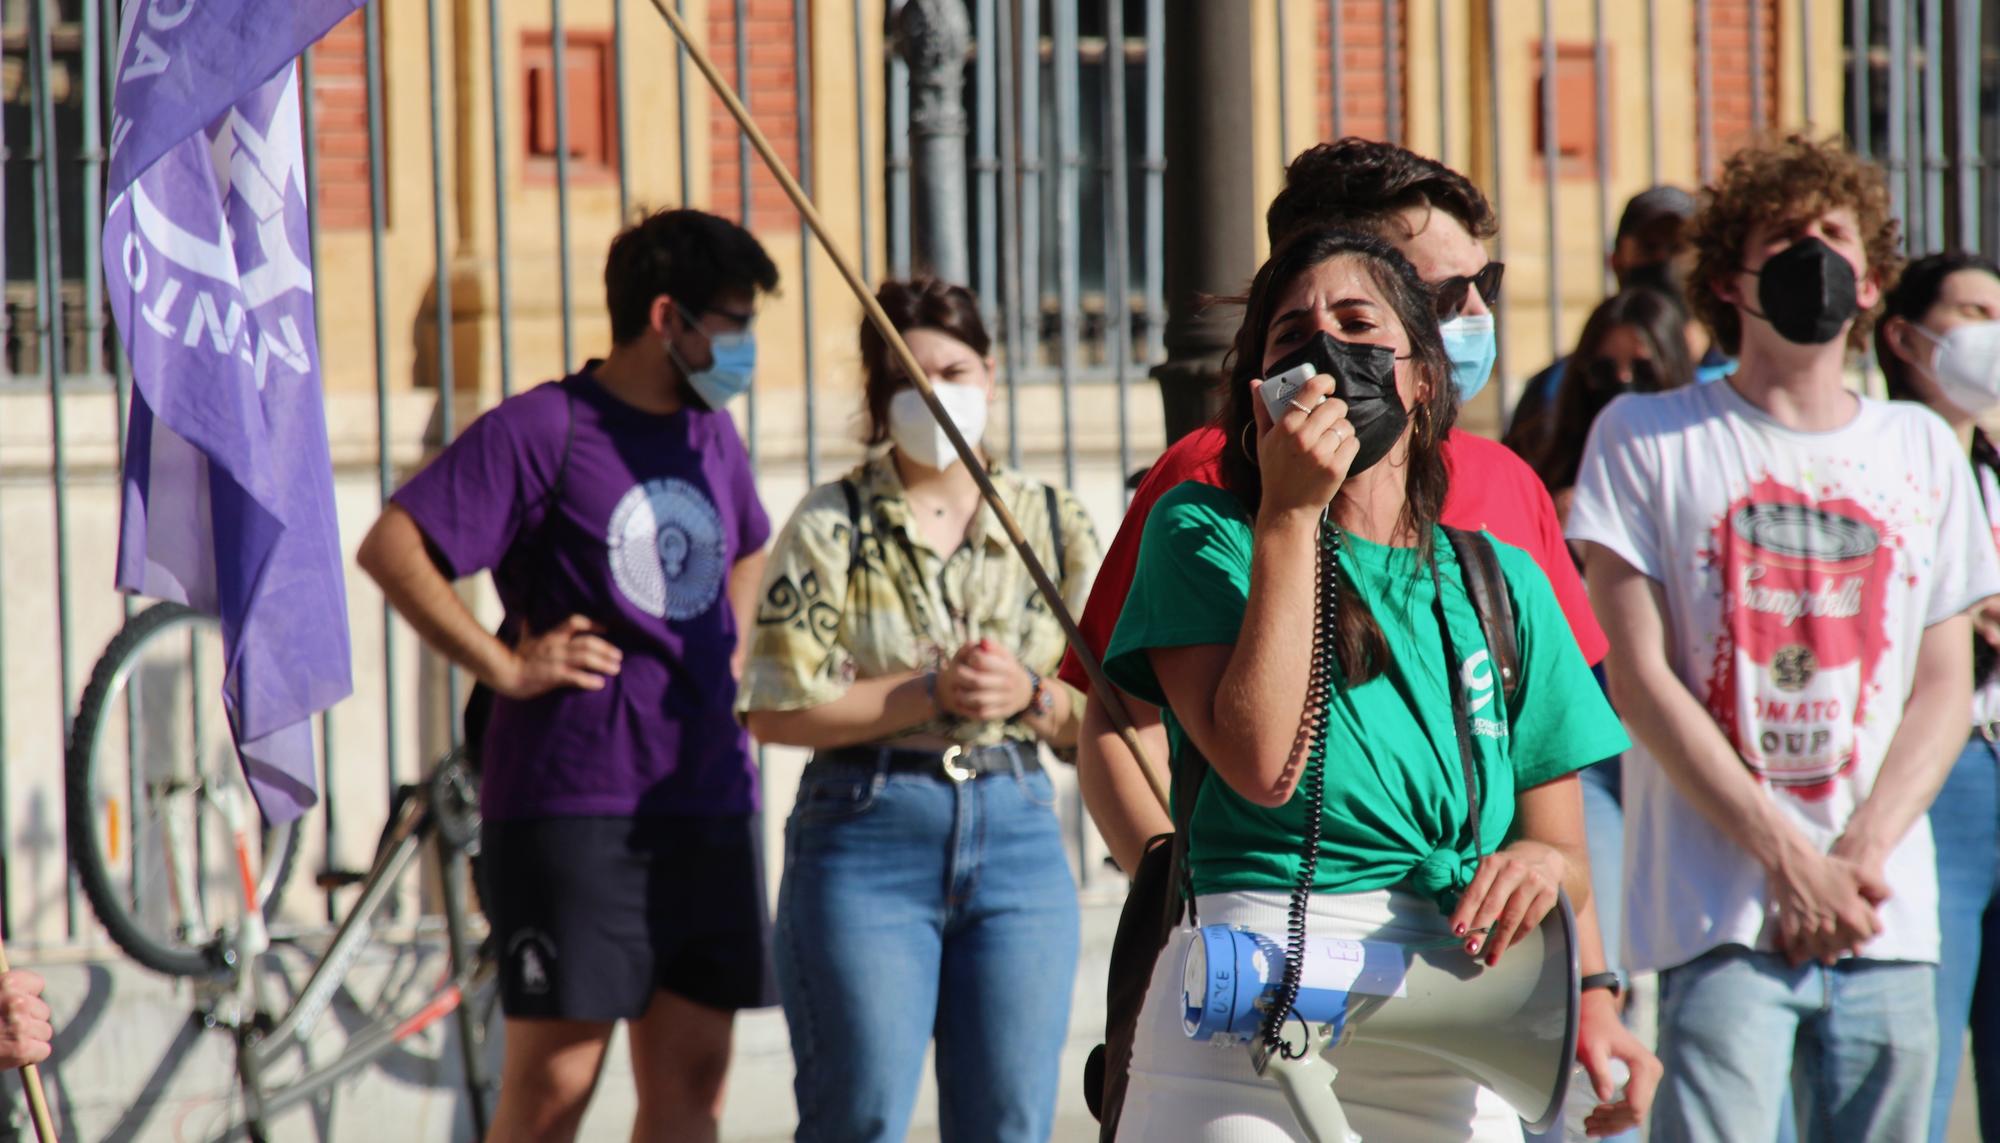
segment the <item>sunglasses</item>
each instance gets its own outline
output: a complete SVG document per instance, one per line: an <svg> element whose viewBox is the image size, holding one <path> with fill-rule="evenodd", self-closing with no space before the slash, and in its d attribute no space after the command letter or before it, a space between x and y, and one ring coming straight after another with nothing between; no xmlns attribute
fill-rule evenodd
<svg viewBox="0 0 2000 1143"><path fill-rule="evenodd" d="M1470 276L1454 276L1433 284L1436 314L1440 322L1449 321L1461 315L1472 290L1476 290L1488 309L1497 304L1504 272L1504 263L1490 260L1482 269Z"/></svg>

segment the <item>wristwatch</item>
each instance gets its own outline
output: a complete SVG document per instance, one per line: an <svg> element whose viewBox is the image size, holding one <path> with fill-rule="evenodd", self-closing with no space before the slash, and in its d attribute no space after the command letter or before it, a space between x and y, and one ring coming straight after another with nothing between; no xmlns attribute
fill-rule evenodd
<svg viewBox="0 0 2000 1143"><path fill-rule="evenodd" d="M1017 717L1045 717L1054 707L1054 692L1046 683L1040 674L1032 669L1024 667L1031 682L1031 693L1029 701Z"/></svg>
<svg viewBox="0 0 2000 1143"><path fill-rule="evenodd" d="M1622 994L1622 981L1618 973L1608 971L1586 975L1579 982L1579 993L1601 988L1608 991L1615 999Z"/></svg>

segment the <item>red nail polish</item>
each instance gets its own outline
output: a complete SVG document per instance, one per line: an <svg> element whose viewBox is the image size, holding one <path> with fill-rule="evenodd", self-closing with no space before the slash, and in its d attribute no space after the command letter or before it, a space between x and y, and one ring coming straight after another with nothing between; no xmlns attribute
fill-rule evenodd
<svg viewBox="0 0 2000 1143"><path fill-rule="evenodd" d="M1465 935L1467 928L1466 924L1460 923L1454 929L1455 934L1461 936Z"/></svg>

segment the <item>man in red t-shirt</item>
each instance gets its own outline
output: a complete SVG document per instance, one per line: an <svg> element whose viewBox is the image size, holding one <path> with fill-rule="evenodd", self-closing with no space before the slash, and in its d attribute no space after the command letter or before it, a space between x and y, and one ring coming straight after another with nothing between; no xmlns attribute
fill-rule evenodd
<svg viewBox="0 0 2000 1143"><path fill-rule="evenodd" d="M1286 184L1266 212L1273 246L1305 224L1334 224L1374 233L1396 246L1438 294L1440 322L1462 400L1484 387L1494 362L1490 305L1497 299L1501 266L1488 261L1482 242L1497 231L1496 219L1484 195L1459 173L1398 146L1349 138L1305 150L1287 169ZM1548 578L1586 661L1596 666L1608 649L1565 543L1550 497L1530 467L1497 442L1454 428L1444 445L1451 480L1441 522L1460 529L1484 530L1532 555ZM1147 513L1162 495L1187 479L1220 485L1221 430L1207 425L1171 445L1142 480L1102 563L1079 627L1095 655L1103 655L1133 580ZM1147 840L1173 828L1099 701L1087 701L1079 746L1078 777L1087 807L1120 867L1133 870ZM1154 764L1163 767L1168 751L1159 711L1120 693ZM1073 650L1065 659L1060 676L1088 694L1091 684Z"/></svg>

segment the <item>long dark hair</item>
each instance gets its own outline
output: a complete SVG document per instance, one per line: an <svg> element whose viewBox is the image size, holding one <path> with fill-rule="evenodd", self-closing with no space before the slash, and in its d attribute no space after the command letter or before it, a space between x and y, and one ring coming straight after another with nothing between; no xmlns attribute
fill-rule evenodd
<svg viewBox="0 0 2000 1143"><path fill-rule="evenodd" d="M1380 238L1336 227L1310 227L1294 234L1261 268L1252 283L1228 364L1229 388L1219 423L1227 438L1220 463L1223 483L1253 517L1261 504L1262 482L1254 451L1254 396L1248 383L1261 376L1269 328L1285 291L1302 275L1337 257L1357 257L1405 330L1417 379L1428 387L1429 397L1411 412L1403 519L1399 521L1416 535L1420 559L1431 560L1433 532L1442 511L1449 480L1441 447L1458 414L1458 399L1436 319L1433 294L1398 250ZM1347 686L1357 685L1376 675L1388 656L1386 641L1363 600L1351 592L1342 594L1336 617L1336 652Z"/></svg>
<svg viewBox="0 0 2000 1143"><path fill-rule="evenodd" d="M1677 300L1653 287L1630 287L1600 303L1590 316L1565 367L1554 414L1539 431L1540 437L1530 463L1551 494L1574 486L1588 433L1599 412L1621 392L1651 392L1656 386L1636 381L1628 387L1608 388L1595 384L1589 372L1614 330L1630 327L1646 343L1658 378L1657 389L1670 389L1693 383L1694 369L1686 338L1687 313Z"/></svg>

